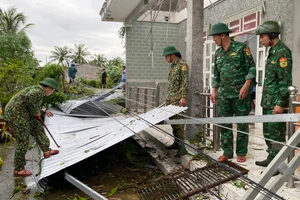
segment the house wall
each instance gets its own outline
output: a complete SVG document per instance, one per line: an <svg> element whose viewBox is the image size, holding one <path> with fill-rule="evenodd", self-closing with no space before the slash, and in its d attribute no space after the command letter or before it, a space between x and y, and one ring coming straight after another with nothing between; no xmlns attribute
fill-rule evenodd
<svg viewBox="0 0 300 200"><path fill-rule="evenodd" d="M134 22L132 27L126 27L126 55L127 75L127 79L134 80L166 80L167 78L168 67L169 65L165 60L164 56L161 56L163 48L168 45L177 45L177 40L178 36L177 32L178 28L177 24L169 24L169 27L167 31L167 23L153 23L153 45L155 45L154 50L154 64L152 68L152 58L149 54L151 50L151 35L149 32L151 26L151 22ZM168 30L168 43L166 40L166 36Z"/></svg>
<svg viewBox="0 0 300 200"><path fill-rule="evenodd" d="M286 45L292 49L293 41L292 42L293 36L293 15L294 5L293 0L288 0L284 1L280 0L271 0L267 1L263 1L265 4L266 12L262 14L261 22L271 20L280 21L282 24L282 31L281 38ZM236 0L227 0L219 3L211 7L207 7L204 11L204 27L208 27L218 22L221 22L225 19L236 15L241 12L246 10L263 4L261 0L242 0L244 1Z"/></svg>
<svg viewBox="0 0 300 200"><path fill-rule="evenodd" d="M168 42L166 40L167 27L166 23L153 23L153 43L156 44L154 51L154 67L151 66L151 57L148 56L151 48L150 35L145 40L150 28L150 22L134 22L132 27L127 27L126 32L126 53L127 75L127 87L146 86L155 85L156 82L160 82L162 94L161 95L161 101L164 101L166 93L168 69L169 65L161 55L162 49L168 45L174 45L181 53L183 58L186 59L186 26L188 21L184 20L176 24L169 24L168 35L169 33ZM204 29L207 29L217 22L221 22L227 19L235 16L245 11L255 7L262 6L263 1L266 9L261 15L261 22L272 20L280 21L282 26L281 40L292 50L296 52L300 52L300 46L293 42L298 38L294 35L293 31L297 30L296 20L298 16L294 7L300 4L298 0L285 0L287 1L277 0L262 1L260 0L227 0L223 1L219 1L212 5L205 8L204 13ZM295 75L300 72L296 67L295 61L297 58L293 51L294 61L293 75L296 77ZM294 77L293 81L294 85L300 87L300 79L296 80ZM257 52L251 52L255 55ZM256 40L256 38L252 38L252 40ZM212 39L210 36L208 39Z"/></svg>
<svg viewBox="0 0 300 200"><path fill-rule="evenodd" d="M178 47L175 47L180 51L183 58L184 59L186 59L186 43L187 27L187 20L185 20L181 22L178 25Z"/></svg>
<svg viewBox="0 0 300 200"><path fill-rule="evenodd" d="M126 85L127 90L126 91L127 97L133 101L127 101L127 107L135 106L136 96L136 87L155 87L157 82L159 82L160 88L160 103L164 102L166 97L167 83L169 67L170 64L168 64L163 56L161 56L164 47L171 45L178 46L178 24L174 24L170 23L169 26L165 23L153 23L153 32L152 34L154 47L153 66L152 65L152 57L149 53L151 52L151 35L149 32L151 26L151 22L141 22L137 21L132 24L132 27L126 27L126 74L127 78ZM142 99L144 98L141 96L139 97ZM130 92L128 91L132 88Z"/></svg>

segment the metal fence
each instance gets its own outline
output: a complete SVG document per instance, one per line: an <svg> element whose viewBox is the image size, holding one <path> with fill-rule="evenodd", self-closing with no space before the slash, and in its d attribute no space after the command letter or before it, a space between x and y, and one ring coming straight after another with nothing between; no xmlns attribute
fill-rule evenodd
<svg viewBox="0 0 300 200"><path fill-rule="evenodd" d="M146 112L154 107L159 107L159 97L160 89L157 83L155 88L147 87L129 87L129 95L135 103L135 111L142 111ZM214 122L211 120L207 123L201 123L203 128L203 134L201 135L202 139L201 140L203 145L206 146L206 141L211 141L213 146L213 150L220 150L220 127ZM211 94L209 90L206 90L202 93L200 93L200 105L202 110L202 114L201 118L218 118L217 106L210 103L210 98ZM295 86L290 86L289 89L290 94L289 109L289 113L295 113L298 106L300 109L300 102L296 99L300 96L297 94L298 90ZM295 131L296 127L300 127L300 123L288 122L287 134L287 138L290 139ZM295 187L294 180L300 180L300 177L293 176L289 180L287 184L288 187ZM249 120L248 123L262 123L265 121L255 118L255 116L249 116ZM288 156L288 162L292 160L295 154ZM183 119L182 123L188 124L186 123ZM232 123L236 123L233 120Z"/></svg>
<svg viewBox="0 0 300 200"><path fill-rule="evenodd" d="M298 99L300 95L297 94L298 90L296 87L290 85L289 90L290 95L289 98L289 113L296 113L296 109L300 107L300 103ZM210 117L213 118L218 117L217 107L216 105L210 106L209 98L211 94L210 94L208 90L207 92L199 94L206 99L207 105L202 105L206 108L206 112L203 114L206 114L206 117ZM219 150L220 148L220 127L215 125L213 125L213 140L213 149L215 150ZM289 140L292 136L294 133L296 129L300 127L300 122L296 123L292 122L288 122L287 125L287 139ZM293 175L289 180L287 183L287 187L291 188L295 187L294 181L296 180L300 180L300 177ZM293 158L295 154L294 155L294 151L288 158L288 162L290 162ZM203 137L210 136L209 134L203 134ZM210 130L209 125L208 127L203 127L207 130ZM204 142L208 139L203 139ZM210 113L213 113L211 117ZM250 121L249 122L251 123L251 119L249 119Z"/></svg>
<svg viewBox="0 0 300 200"><path fill-rule="evenodd" d="M213 146L213 149L216 150L220 150L220 127L213 124L205 123L207 124L203 124L203 135L202 142L203 140L203 145L206 146L206 141L211 141ZM202 93L200 93L201 102L205 102L205 104L200 104L200 105L202 108L202 118L213 118L218 116L217 107L214 103L211 107L210 98L211 94L209 90L204 90L204 92ZM211 138L211 131L212 133L212 140L208 138Z"/></svg>
<svg viewBox="0 0 300 200"><path fill-rule="evenodd" d="M153 88L149 87L136 87L130 86L129 89L129 96L135 103L135 111L138 112L141 110L143 110L143 112L148 112L146 111L153 109L151 108L158 107L159 105L159 100L160 88L158 84L159 83L156 83L156 87ZM134 95L135 93L135 97L134 99Z"/></svg>

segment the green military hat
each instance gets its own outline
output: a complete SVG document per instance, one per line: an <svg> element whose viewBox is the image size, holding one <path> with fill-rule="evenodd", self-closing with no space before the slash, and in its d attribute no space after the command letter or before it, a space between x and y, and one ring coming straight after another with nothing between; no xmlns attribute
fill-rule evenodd
<svg viewBox="0 0 300 200"><path fill-rule="evenodd" d="M56 91L58 88L58 84L56 80L52 78L45 78L44 80L39 83L46 86L48 86L55 89Z"/></svg>
<svg viewBox="0 0 300 200"><path fill-rule="evenodd" d="M173 46L168 46L164 48L162 54L162 56L165 56L170 55L176 53L181 53Z"/></svg>
<svg viewBox="0 0 300 200"><path fill-rule="evenodd" d="M267 21L265 22L257 28L255 34L256 32L256 35L264 34L275 33L280 33L280 27L277 21Z"/></svg>
<svg viewBox="0 0 300 200"><path fill-rule="evenodd" d="M225 23L220 23L220 22L218 23L213 25L211 32L210 31L209 36L215 35L223 33L230 33L232 32Z"/></svg>

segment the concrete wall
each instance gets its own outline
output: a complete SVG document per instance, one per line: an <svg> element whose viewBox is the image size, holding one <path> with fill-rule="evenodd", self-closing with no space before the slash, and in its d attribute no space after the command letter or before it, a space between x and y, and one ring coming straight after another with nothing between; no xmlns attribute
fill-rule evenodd
<svg viewBox="0 0 300 200"><path fill-rule="evenodd" d="M167 23L153 23L153 44L155 45L154 52L154 64L152 68L152 57L148 56L151 50L151 34L149 34L151 22L134 22L132 27L126 27L126 55L127 77L128 80L166 80L168 71L169 64L165 60L165 59L161 54L164 47L168 45L173 45L177 46L178 31L177 24L169 24L169 27L167 31ZM166 36L168 30L168 41L166 41ZM146 38L147 34L149 36Z"/></svg>
<svg viewBox="0 0 300 200"><path fill-rule="evenodd" d="M84 64L83 64L76 66L77 69L76 78L83 77L89 80L95 80L99 79L99 76L96 74L99 72L100 68L92 65ZM68 69L66 69L65 72L65 77L68 77Z"/></svg>
<svg viewBox="0 0 300 200"><path fill-rule="evenodd" d="M127 90L126 91L127 97L133 101L135 101L136 95L136 89L132 89L132 93L129 92L129 88L136 87L155 87L157 81L159 82L160 88L160 102L164 102L166 97L167 85L168 73L170 64L168 64L163 56L161 56L163 48L170 45L178 46L178 25L170 23L168 28L167 23L153 23L153 44L155 44L153 62L154 64L152 68L152 57L148 56L151 50L151 35L149 32L151 24L150 22L134 22L131 27L126 28L126 73L127 78L126 85ZM127 101L127 107L135 106L134 102Z"/></svg>

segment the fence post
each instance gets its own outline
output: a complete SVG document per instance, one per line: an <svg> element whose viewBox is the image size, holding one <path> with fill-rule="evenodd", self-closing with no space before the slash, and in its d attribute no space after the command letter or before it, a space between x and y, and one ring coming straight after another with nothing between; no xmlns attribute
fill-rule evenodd
<svg viewBox="0 0 300 200"><path fill-rule="evenodd" d="M220 127L215 125L213 125L213 144L214 150L220 150ZM213 104L213 117L218 117L217 107L216 104Z"/></svg>
<svg viewBox="0 0 300 200"><path fill-rule="evenodd" d="M131 102L132 98L133 100L132 95L132 86L129 86L129 90L128 97L129 101L127 101L126 105L125 103L126 107L131 107L132 103L131 105L132 100Z"/></svg>
<svg viewBox="0 0 300 200"><path fill-rule="evenodd" d="M159 105L160 90L159 82L156 82L156 88L155 93L156 91L155 98L155 107L158 107Z"/></svg>
<svg viewBox="0 0 300 200"><path fill-rule="evenodd" d="M138 104L139 98L139 89L137 86L136 92L137 90L136 97L136 107L135 111L138 112L138 106L139 102Z"/></svg>
<svg viewBox="0 0 300 200"><path fill-rule="evenodd" d="M147 100L148 90L146 87L144 90L144 113L148 112L147 111Z"/></svg>
<svg viewBox="0 0 300 200"><path fill-rule="evenodd" d="M288 88L289 92L289 113L295 113L295 105L294 107L293 102L297 100L297 96L298 88L294 86L291 86ZM288 123L288 129L287 131L288 137L289 140L295 131L295 127L292 121ZM287 187L290 188L295 188L294 180L293 176L292 178L291 176L287 182ZM294 155L294 151L292 154L288 156L288 162L289 162L293 159Z"/></svg>

